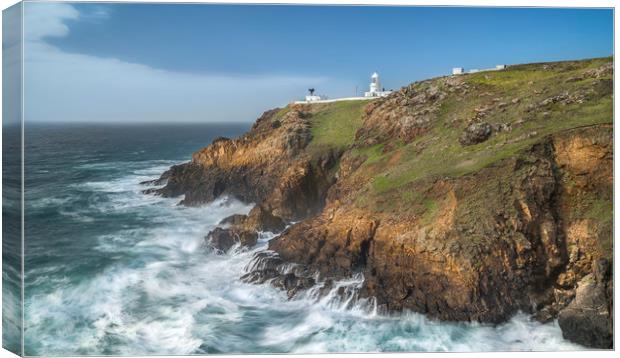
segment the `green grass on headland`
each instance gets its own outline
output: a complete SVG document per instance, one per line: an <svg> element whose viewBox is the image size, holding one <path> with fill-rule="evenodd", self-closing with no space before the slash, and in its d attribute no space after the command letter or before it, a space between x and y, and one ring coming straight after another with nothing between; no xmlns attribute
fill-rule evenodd
<svg viewBox="0 0 620 358"><path fill-rule="evenodd" d="M473 89L467 94L451 93L442 101L439 113L430 130L402 148L399 162L386 164L393 153L383 153L378 161L375 146L356 150L361 153L365 151L371 152L365 164L373 167L375 176L372 182L372 191L378 195L420 179L432 176L459 176L476 171L493 163L511 156L535 143L545 136L560 131L582 126L613 122L613 99L610 92L612 88L612 75L596 79L581 77L586 70L598 67L609 59L596 59L589 61L570 63L570 65L558 64L547 69L540 65L517 66L501 71L483 72L466 76L465 80ZM482 119L486 122L496 124L504 123L511 126L511 131L494 133L488 140L479 144L463 147L457 140L467 120L472 117L475 108L491 107L498 102L504 102L502 110L493 109ZM541 101L562 94L575 95L583 100L568 104L556 103L540 107ZM535 110L526 110L535 105Z"/></svg>
<svg viewBox="0 0 620 358"><path fill-rule="evenodd" d="M362 125L363 109L370 101L348 101L314 104L310 119L312 139L306 150L316 159L331 149L350 150L352 155L362 157L364 162L356 174L365 177L366 187L361 189L356 200L364 205L390 210L390 205L398 206L399 200L383 203L387 197L408 197L427 200L406 192L413 182L440 177L456 177L472 173L527 149L547 135L578 127L613 122L613 72L600 70L612 63L613 58L600 58L591 60L509 66L506 70L481 72L459 76L467 90L450 91L446 86L446 78L433 79L413 84L410 92L412 97L433 85L443 92L442 100L421 104L434 114L427 131L418 135L406 144L398 137L365 146L363 139L355 143L355 133ZM509 130L494 130L489 139L476 145L462 146L458 140L464 129L482 109L484 116L476 120L495 125L507 125ZM412 117L426 109L419 106L410 111Z"/></svg>
<svg viewBox="0 0 620 358"><path fill-rule="evenodd" d="M356 131L362 125L362 114L364 106L369 102L364 100L356 100L352 101L345 101L322 104L315 104L322 107L311 117L311 124L312 140L308 147L308 151L312 154L317 154L330 149L335 149L344 150L353 143Z"/></svg>

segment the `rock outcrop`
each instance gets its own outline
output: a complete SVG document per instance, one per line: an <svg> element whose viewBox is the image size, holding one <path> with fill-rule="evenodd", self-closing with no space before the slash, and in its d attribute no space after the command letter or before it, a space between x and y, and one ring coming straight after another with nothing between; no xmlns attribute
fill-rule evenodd
<svg viewBox="0 0 620 358"><path fill-rule="evenodd" d="M443 320L501 323L519 311L529 312L541 322L557 318L566 338L589 347L609 348L613 346L612 208L613 192L613 114L611 108L613 88L611 58L583 61L513 66L509 70L433 79L412 84L389 96L367 102L360 111L342 108L347 104L296 105L266 112L247 134L237 139L220 139L193 155L192 162L173 167L160 179L168 184L154 192L168 196L185 195L185 205L197 205L227 194L257 205L248 216L238 215L226 219L209 237L224 249L233 241L253 245L251 234L260 231L283 232L269 243L269 250L258 254L243 279L255 283L270 282L293 296L317 284L363 274L360 297L374 297L382 311L412 310Z"/></svg>
<svg viewBox="0 0 620 358"><path fill-rule="evenodd" d="M611 267L605 259L594 262L593 273L587 275L579 281L575 290L575 298L567 307L560 311L558 320L564 336L568 339L586 346L608 348L613 346L613 308L611 303L613 299L613 282L610 278Z"/></svg>
<svg viewBox="0 0 620 358"><path fill-rule="evenodd" d="M261 205L257 205L246 215L236 214L223 219L216 228L207 234L206 239L208 244L212 247L221 251L226 252L233 246L238 243L241 247L251 247L257 244L258 236L257 232L264 232L279 233L286 227L286 223L279 217L275 216Z"/></svg>
<svg viewBox="0 0 620 358"><path fill-rule="evenodd" d="M463 132L459 138L459 142L464 146L476 144L480 143L486 140L490 137L492 130L492 126L485 122L470 124Z"/></svg>
<svg viewBox="0 0 620 358"><path fill-rule="evenodd" d="M237 139L218 138L209 146L195 153L191 162L174 166L161 176L160 181L166 180L166 184L163 188L150 190L148 192L170 197L185 195L182 204L189 205L199 205L213 200L221 195L229 195L245 202L261 203L266 210L283 219L294 220L306 217L319 211L322 207L325 193L334 180L329 172L336 163L338 152L327 152L317 156L310 156L305 150L311 139L309 119L312 115L312 110L300 105L284 110L273 110L265 112L257 121L249 133Z"/></svg>
<svg viewBox="0 0 620 358"><path fill-rule="evenodd" d="M235 244L239 244L242 247L249 247L254 246L257 242L258 236L256 232L244 230L230 229L225 229L217 227L207 235L206 239L208 244L215 249L225 252L229 251Z"/></svg>

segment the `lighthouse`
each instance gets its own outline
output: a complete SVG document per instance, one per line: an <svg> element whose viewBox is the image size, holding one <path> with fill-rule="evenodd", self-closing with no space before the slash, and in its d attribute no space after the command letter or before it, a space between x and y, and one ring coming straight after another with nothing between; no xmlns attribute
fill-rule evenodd
<svg viewBox="0 0 620 358"><path fill-rule="evenodd" d="M364 93L364 97L381 97L389 95L392 91L384 91L382 87L381 86L379 74L375 71L371 76L371 81L369 87L369 91Z"/></svg>
<svg viewBox="0 0 620 358"><path fill-rule="evenodd" d="M371 77L370 90L369 92L374 93L381 91L380 82L379 76L378 73L374 72Z"/></svg>
<svg viewBox="0 0 620 358"><path fill-rule="evenodd" d="M297 104L318 103L322 103L342 101L361 100L369 100L389 96L394 91L384 89L381 84L380 77L377 72L373 72L370 79L369 90L364 92L364 96L357 96L357 85L355 89L356 97L349 97L329 99L325 96L321 95L315 95L315 88L309 88L308 91L309 95L305 96L305 100L294 101L293 103Z"/></svg>

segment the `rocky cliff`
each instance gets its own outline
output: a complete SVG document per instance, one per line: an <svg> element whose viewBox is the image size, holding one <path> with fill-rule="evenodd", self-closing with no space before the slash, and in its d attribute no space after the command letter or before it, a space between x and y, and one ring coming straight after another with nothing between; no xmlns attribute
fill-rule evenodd
<svg viewBox="0 0 620 358"><path fill-rule="evenodd" d="M290 106L265 112L248 133L237 139L220 138L194 155L191 162L172 167L159 181L166 186L150 191L165 196L185 195L184 205L197 205L227 194L258 205L246 216L232 216L206 238L214 245L224 250L237 241L253 246L257 231L283 232L269 243L269 252L257 255L255 264L243 279L254 282L270 281L293 295L311 286L362 273L365 279L360 295L375 298L383 311L411 310L444 320L502 322L518 311L528 312L541 321L557 318L566 338L590 347L612 348L613 287L612 212L613 188L613 64L611 58L580 61L511 66L505 70L439 78L413 83L387 97L373 100Z"/></svg>

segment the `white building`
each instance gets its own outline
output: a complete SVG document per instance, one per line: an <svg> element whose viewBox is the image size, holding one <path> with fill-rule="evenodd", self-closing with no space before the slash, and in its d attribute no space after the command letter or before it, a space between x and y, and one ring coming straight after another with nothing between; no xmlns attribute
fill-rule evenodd
<svg viewBox="0 0 620 358"><path fill-rule="evenodd" d="M486 71L496 71L503 70L507 68L507 65L503 64L499 64L501 65L497 65L493 68L483 69L471 69L468 71L461 67L456 67L452 69L452 75L459 75L468 73L472 74L474 73Z"/></svg>
<svg viewBox="0 0 620 358"><path fill-rule="evenodd" d="M325 96L321 95L308 95L306 96L305 97L305 101L308 102L313 102L325 100L327 99Z"/></svg>
<svg viewBox="0 0 620 358"><path fill-rule="evenodd" d="M375 98L384 97L392 93L394 91L388 90L389 91L384 90L381 86L379 75L376 72L371 75L371 82L369 86L369 91L365 92L363 97L349 97L329 99L327 96L321 95L315 95L315 90L312 88L308 89L309 93L310 94L306 95L304 100L293 101L292 103L296 104L319 103L328 103L342 101L363 100L367 101L375 99Z"/></svg>
<svg viewBox="0 0 620 358"><path fill-rule="evenodd" d="M364 97L383 97L388 95L393 92L391 91L385 91L381 86L380 79L378 73L373 73L371 77L371 82L369 86L369 91L364 93Z"/></svg>

